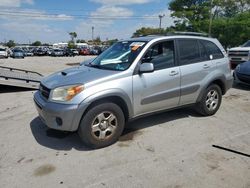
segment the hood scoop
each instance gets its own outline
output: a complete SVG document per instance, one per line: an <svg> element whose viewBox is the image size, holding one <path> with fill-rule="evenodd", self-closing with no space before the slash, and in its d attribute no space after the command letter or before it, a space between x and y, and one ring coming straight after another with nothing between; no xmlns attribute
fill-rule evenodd
<svg viewBox="0 0 250 188"><path fill-rule="evenodd" d="M65 72L61 72L62 75L65 76L68 74Z"/></svg>

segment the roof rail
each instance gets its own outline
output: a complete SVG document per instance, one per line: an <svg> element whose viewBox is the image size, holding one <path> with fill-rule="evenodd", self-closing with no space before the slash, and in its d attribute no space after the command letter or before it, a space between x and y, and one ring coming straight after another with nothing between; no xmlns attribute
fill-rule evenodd
<svg viewBox="0 0 250 188"><path fill-rule="evenodd" d="M210 37L207 33L192 32L182 32L176 31L178 32L173 32L173 34L178 35L184 35L197 36Z"/></svg>
<svg viewBox="0 0 250 188"><path fill-rule="evenodd" d="M145 36L149 37L164 36L169 36L182 35L195 36L208 37L212 37L208 35L210 34L205 33L193 32L183 32L177 31L175 32L166 33L158 34L142 35L137 36L140 37L147 37Z"/></svg>

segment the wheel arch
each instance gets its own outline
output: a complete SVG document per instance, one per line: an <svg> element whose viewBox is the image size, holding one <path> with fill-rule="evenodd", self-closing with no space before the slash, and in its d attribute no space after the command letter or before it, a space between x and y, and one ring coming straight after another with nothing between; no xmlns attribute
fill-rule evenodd
<svg viewBox="0 0 250 188"><path fill-rule="evenodd" d="M208 82L208 84L207 84L202 88L197 100L197 102L200 102L204 93L209 86L213 84L215 84L219 86L222 92L222 96L223 95L225 94L227 90L226 85L226 78L223 76L219 76L221 77L217 77Z"/></svg>
<svg viewBox="0 0 250 188"><path fill-rule="evenodd" d="M83 102L89 104L86 110L84 111L83 116L84 116L89 109L101 103L107 102L111 102L117 104L122 109L126 121L130 119L133 115L132 101L131 101L129 96L123 91L119 89L113 89L109 90L106 90L92 95L84 100Z"/></svg>

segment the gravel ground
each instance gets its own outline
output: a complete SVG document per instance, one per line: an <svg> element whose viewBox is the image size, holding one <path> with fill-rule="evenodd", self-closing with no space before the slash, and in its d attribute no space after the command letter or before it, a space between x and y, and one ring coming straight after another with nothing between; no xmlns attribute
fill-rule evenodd
<svg viewBox="0 0 250 188"><path fill-rule="evenodd" d="M67 133L50 130L38 118L33 102L33 95L34 91L18 89L0 86L0 182L0 188L39 187L125 187L142 187L187 188L192 187L213 188L217 187L224 188L250 188L250 157L212 147L212 144L238 151L250 155L250 88L239 86L232 88L223 98L222 106L215 116L209 117L200 117L190 109L183 109L159 114L136 120L130 123L119 142L107 148L96 150L89 150L82 145L76 133ZM73 64L81 62L89 57L78 56L80 57L64 57L60 58L46 57L28 57L24 59L0 59L0 66L8 66L36 71L46 75L68 67Z"/></svg>

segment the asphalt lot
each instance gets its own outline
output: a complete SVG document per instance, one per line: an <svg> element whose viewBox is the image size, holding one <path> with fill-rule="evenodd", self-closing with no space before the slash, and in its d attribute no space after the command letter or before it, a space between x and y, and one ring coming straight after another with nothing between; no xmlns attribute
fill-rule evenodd
<svg viewBox="0 0 250 188"><path fill-rule="evenodd" d="M67 133L50 130L38 119L33 100L34 91L18 89L1 86L0 91L0 184L0 188L25 187L125 187L144 187L187 188L192 187L213 188L217 187L224 188L250 188L250 157L212 147L213 144L250 155L250 88L239 86L232 88L223 98L222 106L215 116L209 117L201 117L190 109L177 110L159 114L136 120L129 124L119 142L107 148L96 150L89 150L82 145L76 133ZM36 71L45 75L74 65L90 57L79 56L58 58L50 57L28 57L24 59L0 59L0 66L8 66Z"/></svg>

